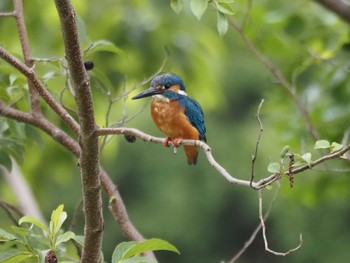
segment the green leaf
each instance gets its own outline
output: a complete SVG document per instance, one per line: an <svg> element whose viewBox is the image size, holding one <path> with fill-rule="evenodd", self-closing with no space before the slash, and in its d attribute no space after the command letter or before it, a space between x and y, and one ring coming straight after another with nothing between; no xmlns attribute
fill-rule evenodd
<svg viewBox="0 0 350 263"><path fill-rule="evenodd" d="M101 51L114 53L118 55L122 55L125 53L113 43L109 41L105 40L100 40L95 42L94 42L89 46L87 50L84 51L84 55L86 55L91 52L99 52Z"/></svg>
<svg viewBox="0 0 350 263"><path fill-rule="evenodd" d="M291 146L288 145L284 146L280 154L280 157L283 158L285 157L288 152L290 148L290 147Z"/></svg>
<svg viewBox="0 0 350 263"><path fill-rule="evenodd" d="M2 229L0 229L0 239L1 241L16 240L17 238L17 237L10 233Z"/></svg>
<svg viewBox="0 0 350 263"><path fill-rule="evenodd" d="M151 238L153 239L146 240L142 242L138 243L133 246L128 250L126 252L123 256L123 259L129 258L133 256L135 256L148 251L153 251L162 250L171 251L180 254L180 253L177 248L168 242L164 240L155 238Z"/></svg>
<svg viewBox="0 0 350 263"><path fill-rule="evenodd" d="M135 241L131 241L129 242L123 242L117 245L112 255L112 263L117 263L121 261L119 260L122 260L125 253L135 245L139 242Z"/></svg>
<svg viewBox="0 0 350 263"><path fill-rule="evenodd" d="M306 153L302 155L301 157L309 166L311 162L311 153Z"/></svg>
<svg viewBox="0 0 350 263"><path fill-rule="evenodd" d="M183 6L183 0L171 0L170 5L174 12L178 14L180 14L181 10L182 12Z"/></svg>
<svg viewBox="0 0 350 263"><path fill-rule="evenodd" d="M330 148L330 143L326 140L320 140L316 141L314 148L315 149L326 149Z"/></svg>
<svg viewBox="0 0 350 263"><path fill-rule="evenodd" d="M215 6L218 11L224 14L230 15L234 15L234 11L232 6L228 3L220 1L215 1L213 2Z"/></svg>
<svg viewBox="0 0 350 263"><path fill-rule="evenodd" d="M57 209L52 212L50 224L50 230L51 234L56 234L60 229L63 223L66 219L67 217L67 213L63 211L64 207L64 205L62 204L58 206Z"/></svg>
<svg viewBox="0 0 350 263"><path fill-rule="evenodd" d="M270 163L267 168L267 170L271 173L280 173L281 169L281 167L279 163Z"/></svg>
<svg viewBox="0 0 350 263"><path fill-rule="evenodd" d="M72 239L76 241L82 248L84 244L84 236L79 235L75 235Z"/></svg>
<svg viewBox="0 0 350 263"><path fill-rule="evenodd" d="M341 150L343 148L343 144L335 143L337 142L332 142L331 147L330 145L331 152L335 152Z"/></svg>
<svg viewBox="0 0 350 263"><path fill-rule="evenodd" d="M228 22L226 17L225 14L222 13L218 11L217 14L217 29L219 33L220 36L224 36L227 33L228 29Z"/></svg>
<svg viewBox="0 0 350 263"><path fill-rule="evenodd" d="M59 235L56 240L55 246L57 246L62 243L66 242L73 238L74 238L75 235L76 234L71 231L68 231L63 234Z"/></svg>
<svg viewBox="0 0 350 263"><path fill-rule="evenodd" d="M0 164L4 166L9 171L13 170L12 169L12 162L9 156L5 151L1 150L0 151Z"/></svg>
<svg viewBox="0 0 350 263"><path fill-rule="evenodd" d="M9 251L1 252L0 255L0 262L3 263L18 263L30 258L30 257L34 256L33 255L27 252L16 250L7 250Z"/></svg>
<svg viewBox="0 0 350 263"><path fill-rule="evenodd" d="M199 21L206 10L208 6L208 0L192 0L190 6L191 10L195 16L196 16Z"/></svg>
<svg viewBox="0 0 350 263"><path fill-rule="evenodd" d="M29 223L34 225L40 228L44 231L48 233L49 233L49 229L41 222L33 217L29 216L25 216L20 219L19 220L19 225L21 225L23 223Z"/></svg>
<svg viewBox="0 0 350 263"><path fill-rule="evenodd" d="M15 226L11 226L11 228L13 231L15 233L23 237L26 237L30 231L28 229Z"/></svg>

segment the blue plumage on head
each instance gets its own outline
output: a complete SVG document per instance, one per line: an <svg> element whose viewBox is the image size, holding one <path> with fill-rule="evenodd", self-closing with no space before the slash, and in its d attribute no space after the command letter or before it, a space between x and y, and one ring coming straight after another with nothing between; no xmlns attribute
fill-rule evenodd
<svg viewBox="0 0 350 263"><path fill-rule="evenodd" d="M168 88L174 85L179 85L180 89L181 90L186 91L185 88L185 86L182 80L178 75L171 73L164 73L166 74L159 75L152 79L151 83L151 87L162 86L164 86Z"/></svg>

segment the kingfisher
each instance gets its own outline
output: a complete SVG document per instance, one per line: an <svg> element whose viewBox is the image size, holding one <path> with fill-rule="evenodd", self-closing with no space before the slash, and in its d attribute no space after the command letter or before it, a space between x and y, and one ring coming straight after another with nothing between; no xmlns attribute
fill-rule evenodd
<svg viewBox="0 0 350 263"><path fill-rule="evenodd" d="M178 147L179 143L182 139L199 140L206 142L206 130L204 122L204 115L200 105L197 101L187 95L184 83L178 75L171 73L166 73L157 76L151 80L150 88L141 92L132 98L133 100L152 96L151 111L151 115L154 122L160 131L162 131L167 137L163 144L167 147L169 147L169 141L173 142L174 147ZM189 165L196 165L199 151L199 147L184 145L184 149L187 159Z"/></svg>

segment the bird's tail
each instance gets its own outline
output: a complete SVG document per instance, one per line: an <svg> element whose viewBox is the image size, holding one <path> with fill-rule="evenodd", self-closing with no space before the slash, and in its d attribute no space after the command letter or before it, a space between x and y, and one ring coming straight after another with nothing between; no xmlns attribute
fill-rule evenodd
<svg viewBox="0 0 350 263"><path fill-rule="evenodd" d="M188 164L191 165L196 165L197 163L198 155L199 151L199 147L195 146L189 146L185 145L184 148L185 153L187 157Z"/></svg>

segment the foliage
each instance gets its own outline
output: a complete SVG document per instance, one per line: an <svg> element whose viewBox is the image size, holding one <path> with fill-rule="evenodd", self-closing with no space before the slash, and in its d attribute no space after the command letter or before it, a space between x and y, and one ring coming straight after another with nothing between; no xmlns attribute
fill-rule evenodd
<svg viewBox="0 0 350 263"><path fill-rule="evenodd" d="M347 24L312 1L292 1L281 3L273 0L255 1L187 1L175 0L167 1L139 1L90 0L73 2L79 18L80 39L85 60L94 61L94 69L89 71L98 125L104 127L109 125L135 127L154 135L162 136L153 126L147 110L139 115L144 106L122 96L126 90L146 87L145 80L160 68L165 58L165 66L160 70L176 72L183 77L189 94L197 99L204 109L209 143L217 160L229 171L241 178L249 179L251 174L250 157L255 146L258 127L253 117L261 97L266 99L261 115L264 127L256 165L257 177L262 178L272 173L288 172L291 153L295 156L293 167L307 164L326 154L336 152L347 143L346 136L349 125L349 30ZM181 151L175 156L166 149L137 140L134 145L114 136L109 138L102 152L102 163L123 193L132 220L145 235L163 237L180 247L182 252L180 258L171 254L159 254L160 262L211 262L230 258L242 245L257 225L256 196L251 191L227 184L207 163L201 152L197 168L187 167ZM348 258L348 252L343 246L349 242L348 220L349 208L349 163L344 160L338 160L294 178L292 190L287 176L282 177L280 193L267 224L272 246L289 248L300 231L305 239L302 250L283 259L287 262L345 262ZM12 167L10 156L18 161L45 214L49 214L53 203L65 203L67 211L72 211L80 199L80 183L75 159L49 138L28 125L0 118L0 161L8 170ZM76 106L68 78L57 16L53 5L42 1L24 1L26 23L35 62L35 71L56 99L76 118ZM28 85L25 78L13 68L0 60L0 96L2 101L20 110L29 111ZM325 141L314 138L308 131L304 119L293 98L259 61L232 25L232 20L243 26L246 35L260 52L269 58L290 83L298 99L306 108L314 127ZM20 58L21 50L13 21L9 18L0 17L0 45ZM104 252L110 259L116 244L125 240L112 217L106 214ZM266 255L261 244L257 241L242 258L242 262L264 261L279 262L279 258ZM38 227L22 228L22 235L13 230L2 233L10 243L24 238L24 233L32 240ZM56 234L47 226L44 248L51 249L59 240L66 240L59 230ZM16 204L16 197L1 177L0 188L1 198ZM63 130L69 132L66 126L46 105L42 104L45 115ZM0 12L11 10L10 1L0 1ZM23 259L37 254L26 251L13 256ZM5 214L0 213L2 228L10 225ZM81 233L83 223L81 219L74 233ZM267 200L272 191L265 191ZM288 149L279 150L289 144Z"/></svg>

